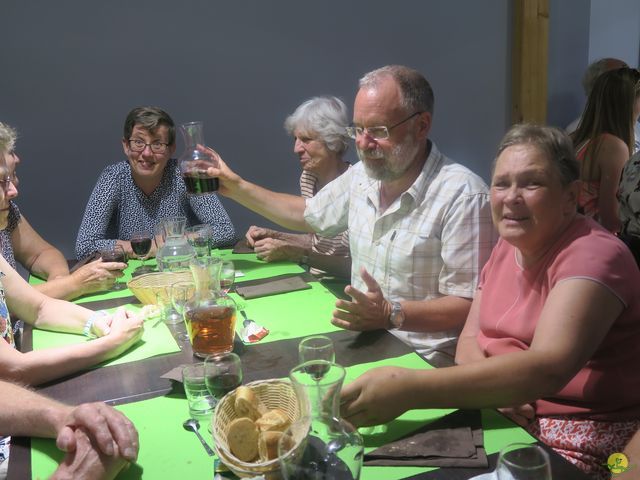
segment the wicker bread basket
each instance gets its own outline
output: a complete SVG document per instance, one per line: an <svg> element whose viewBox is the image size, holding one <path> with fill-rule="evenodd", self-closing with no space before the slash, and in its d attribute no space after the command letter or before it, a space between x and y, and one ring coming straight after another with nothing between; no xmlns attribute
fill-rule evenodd
<svg viewBox="0 0 640 480"><path fill-rule="evenodd" d="M212 421L212 432L214 440L214 447L219 458L233 473L242 478L264 475L267 480L275 480L281 478L279 462L278 458L267 461L244 462L238 459L231 453L227 440L228 425L237 418L234 406L235 400L235 390L223 397L216 407ZM246 385L252 388L256 396L264 406L270 409L278 408L285 411L292 423L300 418L300 411L297 398L291 383L287 380L272 379L252 382Z"/></svg>
<svg viewBox="0 0 640 480"><path fill-rule="evenodd" d="M138 300L144 305L157 304L157 295L161 295L164 302L170 302L170 294L169 287L176 282L194 280L190 271L184 271L182 272L156 272L140 275L130 280L127 284L128 287Z"/></svg>

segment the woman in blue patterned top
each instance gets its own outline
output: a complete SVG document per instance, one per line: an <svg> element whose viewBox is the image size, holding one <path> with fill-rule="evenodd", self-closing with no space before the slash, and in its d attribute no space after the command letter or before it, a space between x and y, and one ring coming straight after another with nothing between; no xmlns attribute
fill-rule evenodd
<svg viewBox="0 0 640 480"><path fill-rule="evenodd" d="M226 211L215 193L200 195L188 195L176 160L171 158L175 151L175 128L173 120L167 113L156 107L136 107L128 114L125 122L122 143L127 160L106 167L98 179L87 205L76 241L76 254L79 259L97 250L108 248L115 244L121 244L127 253L132 254L130 239L135 232L142 230L153 231L155 226L162 218L178 215L186 216L189 225L206 223L213 226L213 246L225 246L233 244L236 238L233 225Z"/></svg>

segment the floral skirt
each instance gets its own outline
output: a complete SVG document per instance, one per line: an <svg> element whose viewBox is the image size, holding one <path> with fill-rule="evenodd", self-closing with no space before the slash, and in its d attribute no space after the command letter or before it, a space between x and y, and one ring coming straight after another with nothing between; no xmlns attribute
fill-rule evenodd
<svg viewBox="0 0 640 480"><path fill-rule="evenodd" d="M529 432L540 440L551 447L559 454L593 478L599 480L607 480L611 478L611 473L607 467L607 460L610 455L617 452L622 452L627 443L640 427L640 420L636 420L620 422L609 422L577 419L573 417L538 417L528 428ZM635 467L640 469L640 464Z"/></svg>

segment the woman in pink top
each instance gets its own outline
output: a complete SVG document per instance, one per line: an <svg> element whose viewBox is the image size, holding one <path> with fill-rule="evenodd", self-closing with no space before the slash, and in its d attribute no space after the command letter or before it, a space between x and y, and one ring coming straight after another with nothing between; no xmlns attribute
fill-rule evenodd
<svg viewBox="0 0 640 480"><path fill-rule="evenodd" d="M491 190L492 219L501 237L482 273L481 281L455 353L458 366L432 370L412 370L390 367L371 370L343 389L342 414L356 425L381 424L413 408L470 408L505 407L535 434L584 470L606 479L606 456L621 450L640 424L640 297L640 272L625 245L595 222L577 213L579 168L569 139L559 129L521 124L512 128L502 141L494 167Z"/></svg>
<svg viewBox="0 0 640 480"><path fill-rule="evenodd" d="M582 186L578 199L578 204L582 213L597 220L607 229L615 233L619 231L618 206L616 195L623 167L633 152L634 142L634 127L640 114L640 71L625 67L603 73L597 78L591 91L580 122L572 137L577 158L581 165L581 174Z"/></svg>

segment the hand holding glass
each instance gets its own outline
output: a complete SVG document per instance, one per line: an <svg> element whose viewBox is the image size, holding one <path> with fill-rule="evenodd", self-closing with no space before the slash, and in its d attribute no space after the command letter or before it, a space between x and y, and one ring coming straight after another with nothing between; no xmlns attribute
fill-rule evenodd
<svg viewBox="0 0 640 480"><path fill-rule="evenodd" d="M123 247L118 244L114 244L113 246L102 249L98 252L103 261L108 262L116 262L127 263L127 257ZM121 290L126 288L125 283L116 280L113 287L114 290Z"/></svg>

